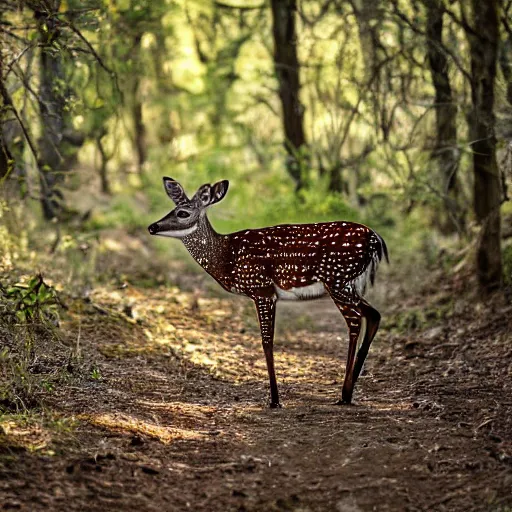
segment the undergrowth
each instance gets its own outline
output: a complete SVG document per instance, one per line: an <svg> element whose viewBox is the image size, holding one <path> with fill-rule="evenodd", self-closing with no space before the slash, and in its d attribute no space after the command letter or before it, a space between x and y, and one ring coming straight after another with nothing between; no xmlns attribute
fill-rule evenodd
<svg viewBox="0 0 512 512"><path fill-rule="evenodd" d="M454 313L454 305L452 301L448 301L443 303L432 304L426 307L413 307L403 311L395 313L392 317L388 318L383 321L383 327L387 330L400 334L423 330L429 328L442 324L451 318Z"/></svg>
<svg viewBox="0 0 512 512"><path fill-rule="evenodd" d="M40 274L23 283L16 283L10 286L0 283L0 414L19 413L41 406L44 396L54 391L60 384L69 380L77 374L80 365L75 349L64 342L58 329L60 312L64 307L55 289L44 281Z"/></svg>

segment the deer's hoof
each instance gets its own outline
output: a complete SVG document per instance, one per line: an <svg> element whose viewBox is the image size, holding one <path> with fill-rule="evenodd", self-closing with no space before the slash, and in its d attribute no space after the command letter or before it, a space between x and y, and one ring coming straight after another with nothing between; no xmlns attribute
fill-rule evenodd
<svg viewBox="0 0 512 512"><path fill-rule="evenodd" d="M274 402L270 402L269 407L272 409L278 408L282 408L282 406L279 402L275 403Z"/></svg>
<svg viewBox="0 0 512 512"><path fill-rule="evenodd" d="M352 401L344 398L340 399L335 402L334 401L334 405L352 405Z"/></svg>

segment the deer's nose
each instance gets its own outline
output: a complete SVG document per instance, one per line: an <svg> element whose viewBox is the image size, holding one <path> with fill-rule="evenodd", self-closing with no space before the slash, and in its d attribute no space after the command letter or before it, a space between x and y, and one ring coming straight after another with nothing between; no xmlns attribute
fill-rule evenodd
<svg viewBox="0 0 512 512"><path fill-rule="evenodd" d="M152 223L148 228L149 233L152 235L156 234L158 230L157 227L157 223Z"/></svg>

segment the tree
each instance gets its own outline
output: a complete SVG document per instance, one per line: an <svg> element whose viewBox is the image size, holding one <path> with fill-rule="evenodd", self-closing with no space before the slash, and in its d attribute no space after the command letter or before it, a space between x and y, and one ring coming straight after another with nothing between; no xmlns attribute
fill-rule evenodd
<svg viewBox="0 0 512 512"><path fill-rule="evenodd" d="M76 63L85 64L89 56L98 61L98 54L81 31L91 23L97 22L102 11L92 0L86 3L78 0L27 0L23 2L0 2L0 17L5 20L0 29L0 37L5 63L1 75L3 105L12 115L8 121L15 124L14 129L8 128L11 134L20 133L29 150L40 181L40 199L45 219L58 218L65 209L61 187L66 173L74 163L78 149L85 141L84 134L74 129L72 121L74 106L80 102L74 92L76 76L81 76ZM3 143L16 161L17 174L28 180L22 151L16 151L13 145L19 145L19 137L5 136L5 122L2 127L4 136ZM35 198L37 186L29 185L30 197ZM100 65L106 69L105 65L100 61ZM36 133L39 137L36 144Z"/></svg>
<svg viewBox="0 0 512 512"><path fill-rule="evenodd" d="M443 213L436 215L438 226L443 230L449 232L464 232L465 217L458 200L461 193L458 177L458 170L460 155L457 145L457 107L453 98L449 72L449 63L443 40L443 24L444 10L442 0L424 0L427 12L426 24L427 54L432 80L435 90L436 136L432 156L437 165L438 174L441 185L440 192L444 204Z"/></svg>
<svg viewBox="0 0 512 512"><path fill-rule="evenodd" d="M8 149L5 143L4 144L4 139L3 134L0 133L0 182L7 177L10 170L10 163L12 159Z"/></svg>
<svg viewBox="0 0 512 512"><path fill-rule="evenodd" d="M507 2L506 6L503 10L502 17L502 24L505 34L505 38L501 45L500 52L500 65L506 84L506 97L508 102L512 107L512 27L510 22L512 11L512 2Z"/></svg>
<svg viewBox="0 0 512 512"><path fill-rule="evenodd" d="M481 229L477 251L477 274L480 287L485 293L500 287L502 277L502 265L500 239L500 211L501 199L500 178L496 155L495 118L494 112L495 88L499 42L499 20L500 0L495 0L471 0L472 24L467 23L464 25L470 48L471 68L471 87L472 109L469 117L473 155L474 189L474 210Z"/></svg>
<svg viewBox="0 0 512 512"><path fill-rule="evenodd" d="M258 25L262 24L262 10L257 7L253 9L245 9L241 7L233 7L220 3L214 3L210 12L199 9L199 13L194 17L187 9L187 18L194 37L195 47L199 61L205 66L206 72L204 82L205 88L204 93L208 106L207 110L213 131L214 145L222 147L222 140L226 127L225 123L233 124L236 113L229 103L229 95L239 77L236 68L237 60L244 46L258 30Z"/></svg>
<svg viewBox="0 0 512 512"><path fill-rule="evenodd" d="M143 118L143 108L140 89L141 89L140 83L143 76L140 67L141 41L143 33L139 32L134 35L132 46L132 60L136 70L133 75L131 91L132 111L132 117L134 125L134 138L137 156L137 166L139 174L142 174L144 164L147 159L147 140L146 127Z"/></svg>
<svg viewBox="0 0 512 512"><path fill-rule="evenodd" d="M274 65L279 84L279 96L282 108L282 117L285 137L284 146L288 155L287 164L287 169L296 186L297 191L305 186L305 174L309 165L308 150L304 128L304 107L300 99L300 68L297 51L296 13L297 7L296 0L272 0L271 4L272 10L274 49Z"/></svg>
<svg viewBox="0 0 512 512"><path fill-rule="evenodd" d="M351 3L354 14L357 21L360 46L365 68L365 78L371 92L371 99L373 106L373 111L376 121L381 117L381 105L379 105L382 96L380 91L381 83L380 77L381 73L381 62L386 58L384 47L381 41L381 34L383 18L381 9L380 0L374 0L370 2L366 0L352 0Z"/></svg>
<svg viewBox="0 0 512 512"><path fill-rule="evenodd" d="M50 0L44 3L34 1L32 8L37 21L41 47L40 56L40 83L39 100L41 119L41 135L39 141L39 165L44 171L40 176L42 193L41 198L44 217L50 219L58 216L62 207L62 193L57 187L58 183L62 181L63 171L62 145L64 128L64 110L66 102L66 83L62 56L59 45L59 40L61 32L58 16L61 0Z"/></svg>
<svg viewBox="0 0 512 512"><path fill-rule="evenodd" d="M9 104L10 100L8 93L3 82L3 67L0 59L0 183L7 178L9 173L12 159L9 149L5 141L3 132L5 120L4 119L7 112L10 106Z"/></svg>

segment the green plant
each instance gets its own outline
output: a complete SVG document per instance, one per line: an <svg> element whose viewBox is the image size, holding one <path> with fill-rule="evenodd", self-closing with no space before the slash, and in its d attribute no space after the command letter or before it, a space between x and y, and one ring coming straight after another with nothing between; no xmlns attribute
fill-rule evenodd
<svg viewBox="0 0 512 512"><path fill-rule="evenodd" d="M102 376L100 371L97 367L93 367L90 375L91 379L96 380L101 380Z"/></svg>
<svg viewBox="0 0 512 512"><path fill-rule="evenodd" d="M53 392L59 384L68 380L72 372L76 373L80 369L73 347L64 343L57 328L59 320L59 310L63 306L56 290L50 285L46 283L41 275L37 275L27 281L10 286L0 285L0 342L2 346L0 353L0 412L15 412L26 411L40 406L44 395Z"/></svg>
<svg viewBox="0 0 512 512"><path fill-rule="evenodd" d="M58 324L59 318L59 308L64 306L59 298L55 289L51 286L44 282L42 275L38 274L30 279L26 284L18 283L9 287L5 287L0 282L0 290L3 300L0 304L0 312L5 316L14 315L19 322L44 321L50 321L54 324Z"/></svg>

